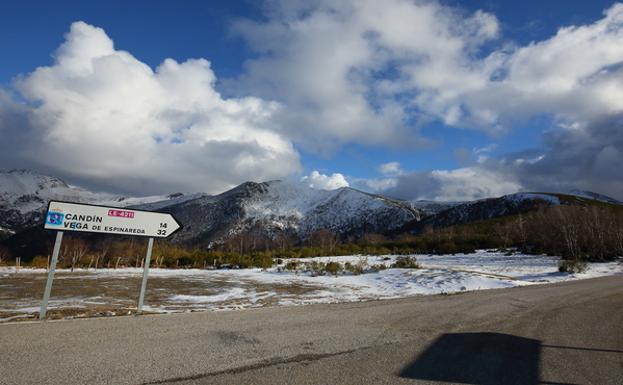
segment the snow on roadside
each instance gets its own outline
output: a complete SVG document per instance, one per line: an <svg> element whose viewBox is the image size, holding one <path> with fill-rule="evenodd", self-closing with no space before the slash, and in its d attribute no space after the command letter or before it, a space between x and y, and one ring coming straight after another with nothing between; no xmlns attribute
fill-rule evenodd
<svg viewBox="0 0 623 385"><path fill-rule="evenodd" d="M164 299L159 303L150 303L146 311L161 312L174 312L194 310L225 310L264 306L287 306L320 303L350 302L364 300L397 298L416 295L426 295L512 287L612 275L623 274L623 263L619 261L604 263L589 263L587 271L581 274L570 274L557 272L559 259L555 257L518 254L508 255L498 252L479 251L475 253L438 256L432 255L415 255L421 269L403 269L393 268L356 275L350 273L342 274L336 277L327 275L315 276L303 269L304 264L313 261L325 263L330 262L361 264L366 266L379 265L391 266L398 256L354 256L287 259L279 266L265 270L261 269L206 270L196 269L150 269L150 276L181 284L182 292L164 292ZM143 269L125 268L92 270L78 269L72 274L63 269L58 270L57 280L114 278L123 281L128 278L139 279ZM0 267L0 287L3 283L2 278L16 274L14 268ZM11 314L15 311L27 313L35 310L24 303L22 309L13 300ZM17 274L45 274L45 269L21 269ZM290 261L299 261L299 270L285 270L285 264ZM75 307L79 303L73 298L70 305ZM82 298L83 303L89 304L90 298ZM63 306L64 301L59 301L54 305Z"/></svg>
<svg viewBox="0 0 623 385"><path fill-rule="evenodd" d="M248 296L248 291L242 288L235 288L226 290L226 291L220 294L208 295L174 295L170 297L170 300L176 302L208 303L223 302L228 300L235 299L244 298Z"/></svg>

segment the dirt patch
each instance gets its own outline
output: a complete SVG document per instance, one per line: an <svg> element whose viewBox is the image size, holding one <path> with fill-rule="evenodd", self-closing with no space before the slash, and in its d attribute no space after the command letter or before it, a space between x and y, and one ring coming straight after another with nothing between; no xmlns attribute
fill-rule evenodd
<svg viewBox="0 0 623 385"><path fill-rule="evenodd" d="M148 281L144 312L151 313L222 310L279 305L280 300L304 296L322 288L317 286L300 284L271 284L245 280L233 281L229 278L202 273L195 275L183 275L151 276ZM68 272L60 272L56 274L49 303L48 314L49 319L113 316L135 314L141 278L141 273L101 273L80 271L72 273ZM30 320L37 319L47 277L45 272L34 272L22 272L0 276L0 322Z"/></svg>

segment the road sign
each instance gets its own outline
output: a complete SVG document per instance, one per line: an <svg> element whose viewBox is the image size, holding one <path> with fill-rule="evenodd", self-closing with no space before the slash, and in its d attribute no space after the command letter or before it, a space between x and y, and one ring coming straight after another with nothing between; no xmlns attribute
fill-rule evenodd
<svg viewBox="0 0 623 385"><path fill-rule="evenodd" d="M56 201L50 201L45 219L44 228L58 231L53 251L52 260L50 265L39 316L42 321L46 318L47 308L53 282L64 231L70 231L112 234L149 237L148 245L144 265L142 283L140 289L137 311L141 313L144 300L153 245L153 237L166 238L182 228L179 222L170 214L84 204Z"/></svg>
<svg viewBox="0 0 623 385"><path fill-rule="evenodd" d="M48 206L44 228L52 230L115 234L122 235L164 238L181 229L181 225L171 214L102 206L55 201L51 201Z"/></svg>

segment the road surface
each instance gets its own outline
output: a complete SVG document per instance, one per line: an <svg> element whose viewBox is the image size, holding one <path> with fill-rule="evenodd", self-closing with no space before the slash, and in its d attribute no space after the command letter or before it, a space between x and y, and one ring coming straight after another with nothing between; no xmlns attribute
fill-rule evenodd
<svg viewBox="0 0 623 385"><path fill-rule="evenodd" d="M0 384L366 384L417 384L436 383L501 384L623 384L623 275L556 284L466 293L343 304L256 309L239 311L136 316L5 324L0 325Z"/></svg>

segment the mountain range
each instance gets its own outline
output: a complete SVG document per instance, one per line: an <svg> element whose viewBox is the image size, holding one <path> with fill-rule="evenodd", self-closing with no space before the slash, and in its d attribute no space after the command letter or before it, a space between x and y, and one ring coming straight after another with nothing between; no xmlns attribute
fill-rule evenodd
<svg viewBox="0 0 623 385"><path fill-rule="evenodd" d="M272 238L284 233L301 241L318 229L327 229L343 239L350 237L356 238L368 233L393 234L403 232L419 233L427 226L442 227L498 217L531 210L537 207L595 201L618 205L622 203L610 197L586 191L573 191L566 194L552 193L519 193L468 202L404 201L345 187L330 191L313 189L301 183L274 181L260 183L246 182L219 195L210 195L203 193L175 193L167 195L136 197L94 192L67 184L60 179L26 170L0 171L0 237L7 238L41 225L49 199L159 211L171 213L184 225L184 229L175 235L171 241L202 247L207 247L232 235L249 232Z"/></svg>

